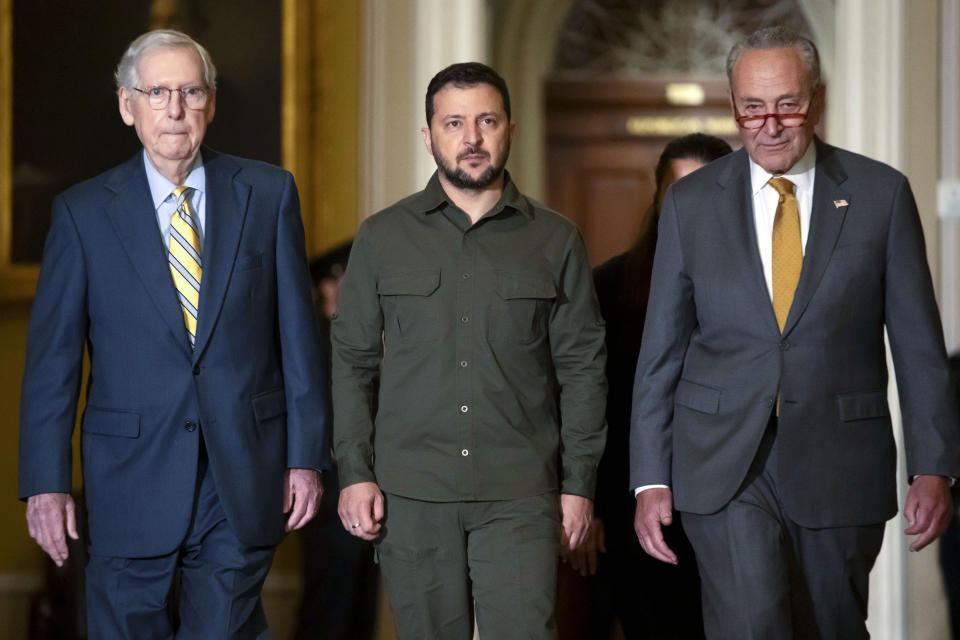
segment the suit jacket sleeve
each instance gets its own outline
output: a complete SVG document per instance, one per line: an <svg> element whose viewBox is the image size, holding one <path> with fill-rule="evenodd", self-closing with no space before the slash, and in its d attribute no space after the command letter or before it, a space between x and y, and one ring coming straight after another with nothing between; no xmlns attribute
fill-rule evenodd
<svg viewBox="0 0 960 640"><path fill-rule="evenodd" d="M82 367L88 324L85 257L75 221L63 197L59 196L53 200L51 227L46 239L39 279L28 330L26 366L22 386L19 450L19 497L23 499L40 493L70 492L72 476L72 436L82 375Z"/></svg>
<svg viewBox="0 0 960 640"><path fill-rule="evenodd" d="M679 220L672 188L666 195L658 232L658 242L654 262L649 301L634 383L630 438L630 489L653 484L670 485L672 453L672 424L675 390L681 375L687 347L697 323L693 284L685 272Z"/></svg>
<svg viewBox="0 0 960 640"><path fill-rule="evenodd" d="M957 400L951 388L949 366L945 353L942 329L934 296L932 281L926 258L922 229L914 198L907 180L901 176L901 183L895 194L887 243L885 293L885 321L895 369L902 414L908 475L940 475L957 477L960 473L960 421L957 410Z"/></svg>
<svg viewBox="0 0 960 640"><path fill-rule="evenodd" d="M287 468L309 468L321 470L330 468L329 381L325 364L326 350L319 338L319 330L312 302L310 277L305 254L305 242L298 197L292 176L285 174L285 183L279 210L276 254L277 266L277 320L281 350L287 412Z"/></svg>

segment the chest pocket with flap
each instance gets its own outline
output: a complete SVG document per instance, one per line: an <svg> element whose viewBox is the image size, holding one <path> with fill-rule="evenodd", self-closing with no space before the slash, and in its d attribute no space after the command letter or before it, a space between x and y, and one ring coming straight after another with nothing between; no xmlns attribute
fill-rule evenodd
<svg viewBox="0 0 960 640"><path fill-rule="evenodd" d="M384 317L384 328L387 338L393 337L408 341L430 341L440 338L440 305L439 296L435 295L440 285L440 271L427 269L415 271L391 274L380 278L377 285Z"/></svg>
<svg viewBox="0 0 960 640"><path fill-rule="evenodd" d="M529 344L546 335L551 308L556 297L556 286L552 281L532 276L499 271L496 275L496 295L492 303L489 339L496 341Z"/></svg>

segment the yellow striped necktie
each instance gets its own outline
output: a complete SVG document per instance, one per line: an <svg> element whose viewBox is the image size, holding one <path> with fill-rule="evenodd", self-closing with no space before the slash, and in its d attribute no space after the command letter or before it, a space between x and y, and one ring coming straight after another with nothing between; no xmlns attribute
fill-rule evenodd
<svg viewBox="0 0 960 640"><path fill-rule="evenodd" d="M779 327L782 333L792 303L802 268L803 255L798 203L794 193L794 185L788 178L770 178L769 183L780 195L775 214L772 238L772 272L773 306Z"/></svg>
<svg viewBox="0 0 960 640"><path fill-rule="evenodd" d="M176 201L176 210L173 214L171 220L169 243L169 265L182 310L191 348L195 345L202 269L201 250L198 223L188 203L191 187L179 186L172 193Z"/></svg>

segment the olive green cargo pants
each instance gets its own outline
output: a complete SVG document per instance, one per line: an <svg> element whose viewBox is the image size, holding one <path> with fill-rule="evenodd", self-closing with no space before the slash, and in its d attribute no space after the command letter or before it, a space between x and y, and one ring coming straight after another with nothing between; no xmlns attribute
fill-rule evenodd
<svg viewBox="0 0 960 640"><path fill-rule="evenodd" d="M428 502L385 494L385 532L377 547L380 564L400 640L467 640L472 637L474 610L481 638L501 640L520 639L552 639L557 637L554 613L560 528L559 496L554 492L531 497L499 501L451 502Z"/></svg>

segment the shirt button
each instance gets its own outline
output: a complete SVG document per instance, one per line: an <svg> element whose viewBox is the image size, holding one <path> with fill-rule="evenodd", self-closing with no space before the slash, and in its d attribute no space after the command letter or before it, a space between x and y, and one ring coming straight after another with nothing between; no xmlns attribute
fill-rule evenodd
<svg viewBox="0 0 960 640"><path fill-rule="evenodd" d="M461 368L465 368L468 366L468 362L465 360L461 360L459 364L459 365Z"/></svg>
<svg viewBox="0 0 960 640"><path fill-rule="evenodd" d="M463 273L461 277L465 280L467 280L471 278L471 274L469 273Z"/></svg>
<svg viewBox="0 0 960 640"><path fill-rule="evenodd" d="M460 410L462 413L466 413L470 410L469 409L467 405L461 405Z"/></svg>
<svg viewBox="0 0 960 640"><path fill-rule="evenodd" d="M462 323L469 323L469 317L465 315L460 317L460 319Z"/></svg>
<svg viewBox="0 0 960 640"><path fill-rule="evenodd" d="M468 456L469 454L469 453L468 449L464 449L461 451L461 455L464 457Z"/></svg>

